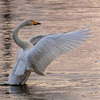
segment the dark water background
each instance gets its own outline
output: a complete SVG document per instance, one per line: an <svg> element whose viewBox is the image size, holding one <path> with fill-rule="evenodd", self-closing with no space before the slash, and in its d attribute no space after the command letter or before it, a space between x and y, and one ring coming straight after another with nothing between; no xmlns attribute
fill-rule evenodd
<svg viewBox="0 0 100 100"><path fill-rule="evenodd" d="M19 33L20 38L26 40L28 40L31 36L39 34L52 33L59 33L66 32L74 30L79 30L88 25L89 25L89 29L92 29L92 33L94 33L91 40L90 40L86 43L76 50L73 51L66 55L63 55L52 63L48 67L45 73L45 76L41 76L37 75L34 73L32 73L28 81L27 80L27 85L21 87L17 86L18 87L12 86L0 86L0 100L6 100L4 99L11 100L100 100L100 0L46 0L0 0L0 70L0 83L3 82L7 81L8 74L10 73L14 63L19 48L14 42L12 38L12 33L17 24L26 19L32 19L41 23L42 23L41 26L34 26L24 27Z"/></svg>

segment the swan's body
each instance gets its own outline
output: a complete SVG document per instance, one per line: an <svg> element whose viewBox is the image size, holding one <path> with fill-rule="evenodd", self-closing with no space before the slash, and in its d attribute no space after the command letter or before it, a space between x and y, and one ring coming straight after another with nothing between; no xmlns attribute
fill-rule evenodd
<svg viewBox="0 0 100 100"><path fill-rule="evenodd" d="M40 35L34 36L28 41L23 41L19 39L18 35L18 31L24 26L31 25L35 24L36 25L40 24L36 22L31 20L25 20L25 21L18 25L14 30L13 34L13 38L17 45L21 47L21 48L17 56L17 58L12 71L11 75L9 77L8 83L7 81L6 84L13 85L21 85L25 84L25 83L30 75L32 69L33 71L40 75L44 75L43 74L47 66L54 60L62 54L66 53L74 49L80 45L81 45L81 43L85 42L86 39L90 37L87 36L91 34L92 33L86 33L90 30L85 30L85 28L79 31L74 32L62 33L55 34L51 35ZM34 48L33 46L34 44ZM83 34L84 33L86 34Z"/></svg>

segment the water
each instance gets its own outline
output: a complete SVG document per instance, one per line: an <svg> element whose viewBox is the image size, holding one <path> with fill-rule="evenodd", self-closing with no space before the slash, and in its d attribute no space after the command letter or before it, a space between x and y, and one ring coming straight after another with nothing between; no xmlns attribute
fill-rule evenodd
<svg viewBox="0 0 100 100"><path fill-rule="evenodd" d="M26 19L32 19L41 23L43 23L42 24L38 26L34 26L24 27L21 31L20 29L19 35L22 40L28 40L31 36L39 34L52 33L57 33L66 32L74 30L78 30L88 25L89 25L89 29L92 29L93 34L92 36L93 38L76 50L73 51L66 55L63 55L51 64L48 67L45 73L45 76L40 76L33 73L31 75L25 86L0 86L0 100L6 100L4 99L13 100L67 100L99 100L100 98L100 78L99 80L100 74L100 48L99 44L100 40L100 27L99 29L100 23L100 1L98 0L89 0L91 1L85 0L59 0L61 1L55 0L35 0L37 1L31 0L1 0L0 3L0 69L1 67L0 76L0 83L3 82L7 81L8 78L7 78L10 73L14 63L19 48L14 42L12 38L12 33L17 24Z"/></svg>

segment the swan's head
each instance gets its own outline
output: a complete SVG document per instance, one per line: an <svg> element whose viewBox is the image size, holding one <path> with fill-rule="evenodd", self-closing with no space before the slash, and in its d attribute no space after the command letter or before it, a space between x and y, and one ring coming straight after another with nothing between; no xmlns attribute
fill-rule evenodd
<svg viewBox="0 0 100 100"><path fill-rule="evenodd" d="M28 20L30 19L24 21L25 26L34 25L40 25L42 23L39 23L33 20Z"/></svg>

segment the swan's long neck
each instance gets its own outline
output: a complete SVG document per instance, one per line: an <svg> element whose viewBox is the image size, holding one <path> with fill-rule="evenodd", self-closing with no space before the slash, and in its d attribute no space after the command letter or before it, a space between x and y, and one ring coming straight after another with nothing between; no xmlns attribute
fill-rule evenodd
<svg viewBox="0 0 100 100"><path fill-rule="evenodd" d="M17 26L14 30L13 34L13 38L17 45L24 49L26 45L26 42L19 39L18 35L18 31L24 26L25 26L25 22L23 22L18 25Z"/></svg>

